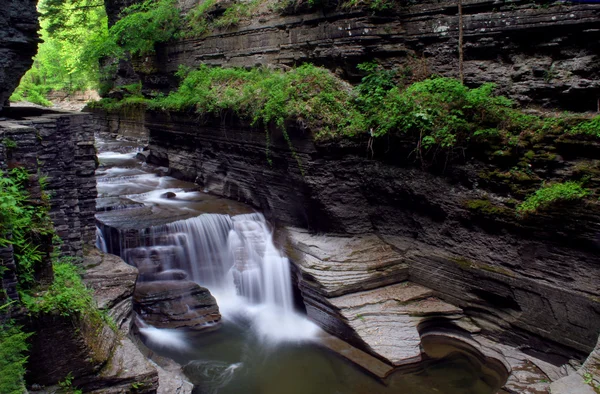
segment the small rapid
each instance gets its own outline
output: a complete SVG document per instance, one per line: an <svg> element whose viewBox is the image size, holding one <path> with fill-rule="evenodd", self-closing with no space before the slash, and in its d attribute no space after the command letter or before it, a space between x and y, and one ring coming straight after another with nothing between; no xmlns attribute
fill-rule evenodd
<svg viewBox="0 0 600 394"><path fill-rule="evenodd" d="M245 320L263 342L304 341L315 339L318 328L295 310L289 260L274 244L272 230L262 214L254 212L248 213L226 209L221 213L205 212L204 208L213 209L215 204L205 204L214 197L193 188L193 184L185 183L165 175L161 169L156 170L138 163L132 167L135 152L122 153L110 151L99 154L100 161L109 163L96 174L100 197L124 200L118 203L110 200L110 214L117 216L122 223L124 215L130 214L129 207L143 207L149 210L147 216L163 215L165 224L137 227L136 239L132 241L127 222L121 226L117 247L109 245L111 238L105 235L100 225L97 230L96 245L99 249L118 254L129 263L140 268L142 281L145 264L159 264L162 272L186 272L188 278L208 289L216 299L223 318L234 321ZM143 327L139 330L151 340L168 343L169 331L162 337L151 327ZM101 222L104 216L98 215Z"/></svg>
<svg viewBox="0 0 600 394"><path fill-rule="evenodd" d="M221 320L217 321L210 315L199 325L204 329L194 334L180 329L154 327L137 314L134 318L137 331L149 349L181 364L187 377L195 385L194 394L370 394L374 393L387 394L493 394L497 378L479 359L451 347L450 355L439 361L427 361L413 373L393 372L384 380L377 379L330 350L343 354L358 350L345 345L329 348L321 330L304 316L296 311L290 262L274 240L274 231L264 216L245 205L211 195L200 190L197 185L170 177L167 169L141 163L135 158L139 150L128 143L99 141L100 166L96 172L98 193L96 246L103 251L118 255L140 270L135 295L173 291L179 304L168 304L169 316L194 315L199 309L189 307L195 301L176 291L192 289L198 285L208 289L216 301ZM372 362L373 358L365 353L363 362ZM153 291L143 293L144 287Z"/></svg>

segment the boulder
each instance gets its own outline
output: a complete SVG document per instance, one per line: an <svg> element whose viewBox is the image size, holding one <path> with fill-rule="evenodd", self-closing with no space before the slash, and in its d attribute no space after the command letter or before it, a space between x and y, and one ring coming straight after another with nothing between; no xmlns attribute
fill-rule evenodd
<svg viewBox="0 0 600 394"><path fill-rule="evenodd" d="M221 316L215 299L208 290L191 281L185 280L165 280L163 281L143 282L137 284L134 295L134 309L146 323L157 328L179 328L197 331L206 331L213 330L219 327Z"/></svg>

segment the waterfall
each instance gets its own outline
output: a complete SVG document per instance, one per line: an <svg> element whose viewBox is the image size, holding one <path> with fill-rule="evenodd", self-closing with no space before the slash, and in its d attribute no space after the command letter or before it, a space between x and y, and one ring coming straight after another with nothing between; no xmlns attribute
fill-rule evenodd
<svg viewBox="0 0 600 394"><path fill-rule="evenodd" d="M98 226L96 226L96 240L95 244L98 249L105 253L108 251L107 249L106 240L105 242L104 236L102 232Z"/></svg>
<svg viewBox="0 0 600 394"><path fill-rule="evenodd" d="M204 214L188 219L140 230L139 238L142 246L122 249L122 258L139 268L142 281L148 269L162 272L184 270L190 279L209 289L216 299L223 315L233 317L241 314L251 318L256 329L264 338L277 340L304 339L311 337L314 330L313 325L294 312L294 306L289 261L275 246L272 233L263 215L258 213L231 216L222 214Z"/></svg>

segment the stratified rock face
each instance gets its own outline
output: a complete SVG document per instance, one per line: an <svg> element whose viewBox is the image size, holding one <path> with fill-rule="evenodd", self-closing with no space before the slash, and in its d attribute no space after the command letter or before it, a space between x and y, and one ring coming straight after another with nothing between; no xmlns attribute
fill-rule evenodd
<svg viewBox="0 0 600 394"><path fill-rule="evenodd" d="M138 283L134 295L134 309L146 323L157 328L179 328L200 331L206 331L218 328L221 317L215 299L206 288L200 286L194 282L185 280L164 280Z"/></svg>
<svg viewBox="0 0 600 394"><path fill-rule="evenodd" d="M424 0L415 4L377 14L370 10L351 9L343 12L331 9L321 9L283 16L277 13L260 15L228 29L214 31L203 37L166 43L159 47L150 73L139 72L146 89L167 89L175 80L173 76L180 64L195 68L202 64L231 67L243 67L261 65L276 65L291 66L309 62L327 67L346 79L358 80L356 64L376 59L388 67L397 67L416 77L432 74L458 77L458 12L455 0ZM470 85L493 82L498 84L501 92L522 102L559 106L574 111L595 110L600 93L600 30L596 27L600 21L600 4L557 4L543 5L524 0L502 3L486 0L475 0L464 3L464 24L465 82ZM109 10L119 10L129 0L109 0ZM195 1L179 1L185 11L199 2Z"/></svg>
<svg viewBox="0 0 600 394"><path fill-rule="evenodd" d="M93 290L98 307L106 312L114 321L120 332L115 331L100 318L87 315L73 316L45 315L33 322L35 329L29 362L29 372L27 379L29 384L53 385L62 380L69 374L73 377L75 385L85 391L100 394L114 394L126 392L133 386L139 387L138 393L155 393L158 386L158 374L156 369L142 354L128 337L131 322L132 296L138 269L128 265L117 256L105 254L94 248L88 247L84 256L83 265L86 270L84 277L85 284Z"/></svg>
<svg viewBox="0 0 600 394"><path fill-rule="evenodd" d="M491 216L468 210L465 201L482 198L479 173L493 171L493 166L476 160L454 163L438 174L416 167L411 158L411 146L402 141L383 141L374 149L382 155L376 160L367 158L366 141L346 141L342 144L314 144L309 134L289 126L288 133L304 171L302 175L283 135L272 130L269 156L273 164L267 163L264 131L253 129L234 119L208 119L204 125L185 115L147 113L145 124L150 133L150 157L171 168L173 175L195 180L209 192L248 203L260 209L270 220L317 231L353 234L378 234L384 248L391 247L398 252L399 262L409 266L409 280L434 290L436 296L461 308L490 332L508 339L571 357L574 352L589 353L596 343L600 321L598 298L600 291L595 278L599 276L598 243L600 208L597 204L573 205L566 209L557 206L551 213L520 221L515 215ZM580 160L588 160L597 148L591 143L585 151L566 140L556 147L556 154L566 157L535 169L543 179L552 179L561 174L572 172ZM336 260L317 237L315 251L305 249L309 255L324 258L313 269L337 271ZM355 286L350 279L347 286L359 287L369 283L368 276L378 274L373 270ZM349 279L361 277L364 273L348 271ZM310 264L303 277L308 283L312 274ZM325 279L322 286L326 290L329 285ZM387 277L382 275L374 283Z"/></svg>
<svg viewBox="0 0 600 394"><path fill-rule="evenodd" d="M39 41L37 31L39 27L36 0L4 0L0 9L0 109L7 101L9 97L19 84L21 78L33 63L33 57L37 51L37 46Z"/></svg>
<svg viewBox="0 0 600 394"><path fill-rule="evenodd" d="M25 168L29 173L47 177L47 185L44 190L50 198L50 217L53 221L56 232L62 239L61 251L69 255L81 257L83 253L83 245L92 242L95 237L95 208L96 186L94 174L96 163L93 128L89 114L46 111L35 108L15 107L5 109L0 120L0 170L5 171L16 166ZM1 288L5 290L8 297L17 299L15 266L11 248L1 248L2 259L0 264L7 268L4 273ZM53 277L49 258L42 276L38 276L38 280L47 281ZM36 190L29 191L32 198L42 198L41 190L38 186ZM51 242L47 242L45 247L49 247Z"/></svg>
<svg viewBox="0 0 600 394"><path fill-rule="evenodd" d="M288 229L288 253L295 263L298 274L298 287L302 293L309 317L331 333L380 358L390 365L398 366L417 362L421 360L419 325L430 318L456 320L463 317L461 309L435 298L431 289L408 282L408 266L404 263L400 254L375 236L336 236L314 235L295 229Z"/></svg>

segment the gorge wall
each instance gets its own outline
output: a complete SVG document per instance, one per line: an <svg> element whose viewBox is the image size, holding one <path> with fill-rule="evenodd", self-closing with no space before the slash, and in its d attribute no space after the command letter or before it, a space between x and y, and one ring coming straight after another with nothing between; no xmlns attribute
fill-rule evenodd
<svg viewBox="0 0 600 394"><path fill-rule="evenodd" d="M39 26L35 0L8 0L3 3L0 12L0 107L5 105L9 97L18 85L21 78L33 63L33 57L36 53L39 40L37 32Z"/></svg>
<svg viewBox="0 0 600 394"><path fill-rule="evenodd" d="M461 307L490 333L562 357L587 354L594 348L600 327L600 289L594 279L599 272L598 257L600 226L599 204L581 204L526 218L518 218L513 208L505 209L507 200L521 199L536 189L540 179L563 179L585 168L596 185L598 142L559 139L541 142L530 165L533 176L517 181L488 157L469 150L459 162L424 170L411 156L415 146L409 141L377 139L371 151L365 138L335 143L314 144L311 134L292 123L286 125L295 154L279 131L271 129L271 147L266 147L264 131L251 128L231 114L209 119L190 114L146 112L142 122L140 109L126 113L97 113L96 119L107 134L150 141L147 161L169 167L173 175L197 182L210 192L252 204L277 223L308 228L314 231L353 234L374 233L401 253L409 266L410 280L436 290L439 297ZM356 82L360 77L355 65L376 58L383 66L403 68L410 79L435 74L458 76L458 15L455 1L426 1L379 13L364 9L312 8L301 2L282 12L262 12L227 29L213 30L201 38L179 40L158 45L156 55L133 64L146 92L174 88L174 74L180 65L250 66L263 65L284 67L310 62L327 67L343 78ZM521 102L579 111L596 110L600 93L599 4L472 1L464 2L465 60L465 83L475 86L490 81L498 84L500 92ZM113 19L127 3L109 0L107 9ZM209 11L217 15L225 10L224 2ZM197 2L179 2L185 13Z"/></svg>
<svg viewBox="0 0 600 394"><path fill-rule="evenodd" d="M227 29L214 30L199 38L183 39L159 45L155 57L138 62L137 69L146 90L168 90L176 81L173 75L180 65L195 67L201 64L244 67L260 65L291 66L309 62L329 68L345 79L356 81L361 77L356 64L375 59L386 67L399 67L411 79L433 74L458 77L458 15L456 2L428 0L378 12L356 8L341 9L331 6L312 9L304 2L293 2L281 12L270 12L265 9ZM464 2L464 71L466 84L473 86L486 82L498 83L500 92L525 104L555 106L574 111L596 110L600 96L600 32L597 27L600 14L600 5L554 2L472 0ZM112 20L128 2L109 0L106 7ZM222 14L229 3L218 2L210 12L214 15ZM185 11L191 9L197 1L180 1L180 7Z"/></svg>
<svg viewBox="0 0 600 394"><path fill-rule="evenodd" d="M375 159L367 158L366 141L346 141L342 143L314 144L311 136L292 127L288 128L298 160L294 158L283 136L273 130L269 152L273 165L267 163L264 131L251 128L235 119L213 119L202 125L185 115L148 113L145 124L149 131L148 161L169 167L173 175L196 181L209 192L245 202L257 207L276 223L308 228L314 231L353 234L374 233L401 253L409 268L409 280L434 289L439 297L460 306L484 328L500 337L529 344L531 348L567 356L571 352L589 353L594 347L600 327L600 290L595 279L600 272L598 257L600 226L600 207L595 203L559 208L552 212L524 219L517 218L514 211L481 211L468 208L468 201L484 198L497 202L509 197L510 193L502 192L499 185L481 185L481 173L492 171L493 166L474 159L450 165L441 173L422 170L410 157L411 148L396 141L374 145ZM550 166L535 168L548 179L572 169L576 163L587 160L584 154L569 160L557 159ZM567 155L573 148L566 144L556 153Z"/></svg>

